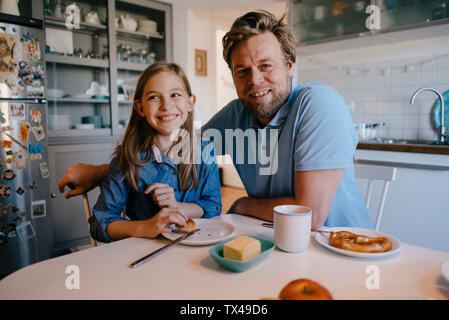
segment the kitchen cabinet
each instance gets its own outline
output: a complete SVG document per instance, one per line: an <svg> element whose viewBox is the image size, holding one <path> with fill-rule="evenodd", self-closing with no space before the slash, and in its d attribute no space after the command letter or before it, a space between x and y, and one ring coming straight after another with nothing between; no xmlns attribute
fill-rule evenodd
<svg viewBox="0 0 449 320"><path fill-rule="evenodd" d="M47 34L46 60L48 113L50 122L48 130L49 148L50 187L52 195L50 206L53 218L54 248L58 250L74 247L90 243L87 224L81 197L65 199L63 194L59 193L57 183L73 163L108 163L114 148L123 134L131 112L133 93L140 73L153 61L172 60L171 5L149 0L80 0L76 1L50 0L42 0L41 5L41 12ZM94 205L100 192L99 187L89 193L90 203Z"/></svg>
<svg viewBox="0 0 449 320"><path fill-rule="evenodd" d="M289 21L298 36L298 40L304 44L311 44L379 34L394 31L428 26L449 23L449 0L443 0L328 0L290 0Z"/></svg>
<svg viewBox="0 0 449 320"><path fill-rule="evenodd" d="M43 0L44 25L46 30L46 62L50 144L55 140L67 139L72 140L77 137L84 140L99 137L117 137L123 133L131 110L134 88L140 74L148 65L159 60L171 60L171 6L160 2L143 0L125 1L101 0L80 0L75 2L58 0Z"/></svg>

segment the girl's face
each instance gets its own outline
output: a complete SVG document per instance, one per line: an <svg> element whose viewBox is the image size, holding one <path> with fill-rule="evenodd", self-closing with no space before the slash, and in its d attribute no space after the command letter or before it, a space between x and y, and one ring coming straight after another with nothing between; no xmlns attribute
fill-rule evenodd
<svg viewBox="0 0 449 320"><path fill-rule="evenodd" d="M145 85L141 99L136 101L135 108L139 115L146 118L147 122L162 135L168 136L174 131L180 128L185 122L188 116L188 112L192 112L195 101L195 96L189 97L187 93L182 79L172 71L162 71L150 77Z"/></svg>

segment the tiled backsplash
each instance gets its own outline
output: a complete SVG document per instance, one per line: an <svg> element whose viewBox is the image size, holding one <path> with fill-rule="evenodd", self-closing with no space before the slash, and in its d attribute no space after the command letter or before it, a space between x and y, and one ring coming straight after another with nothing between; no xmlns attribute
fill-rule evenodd
<svg viewBox="0 0 449 320"><path fill-rule="evenodd" d="M329 64L309 64L306 69L298 68L296 79L303 83L316 81L325 83L340 92L350 108L354 123L370 123L385 122L386 126L378 130L378 136L399 139L413 139L436 140L439 136L439 129L435 128L432 118L432 112L437 96L431 92L423 92L417 97L413 106L409 105L412 94L418 89L425 86L435 88L443 94L449 87L449 52L434 56L383 61L369 63L340 66ZM297 65L301 65L301 56L298 56Z"/></svg>

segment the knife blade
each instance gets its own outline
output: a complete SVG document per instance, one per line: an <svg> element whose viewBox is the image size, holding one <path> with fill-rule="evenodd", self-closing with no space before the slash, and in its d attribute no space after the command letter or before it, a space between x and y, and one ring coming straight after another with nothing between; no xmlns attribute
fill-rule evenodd
<svg viewBox="0 0 449 320"><path fill-rule="evenodd" d="M196 229L194 230L189 232L177 238L166 245L154 251L135 261L129 265L129 267L134 268L138 267L139 266L146 262L153 256L177 244L183 240L189 237L200 230L201 229Z"/></svg>

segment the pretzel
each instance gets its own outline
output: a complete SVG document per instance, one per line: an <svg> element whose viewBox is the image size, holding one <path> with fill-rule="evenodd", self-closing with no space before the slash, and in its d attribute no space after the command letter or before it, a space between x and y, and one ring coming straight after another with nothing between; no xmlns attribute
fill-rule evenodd
<svg viewBox="0 0 449 320"><path fill-rule="evenodd" d="M360 235L355 234L347 231L341 231L337 232L330 232L329 243L330 245L344 250L359 252L371 253L386 252L392 248L392 244L391 240L385 237L371 237Z"/></svg>
<svg viewBox="0 0 449 320"><path fill-rule="evenodd" d="M181 226L177 224L176 225L177 229L183 232L189 232L194 230L196 226L195 221L191 220L193 219L188 219L186 222L185 226Z"/></svg>

